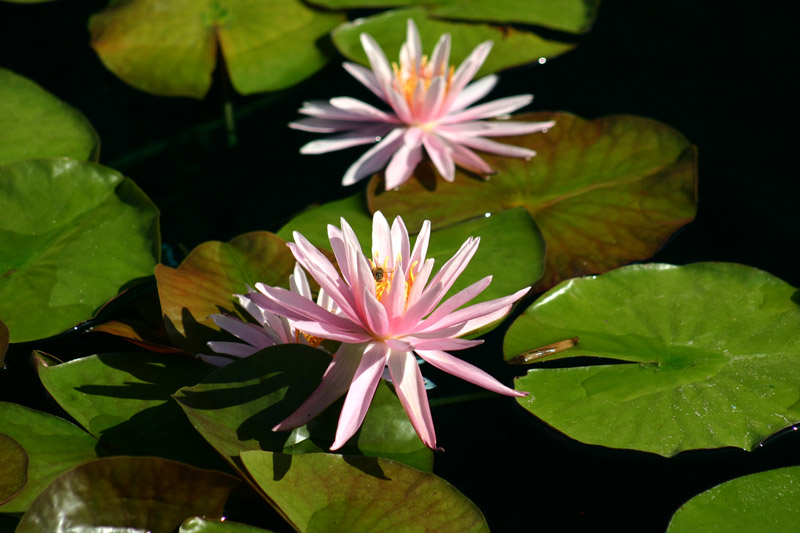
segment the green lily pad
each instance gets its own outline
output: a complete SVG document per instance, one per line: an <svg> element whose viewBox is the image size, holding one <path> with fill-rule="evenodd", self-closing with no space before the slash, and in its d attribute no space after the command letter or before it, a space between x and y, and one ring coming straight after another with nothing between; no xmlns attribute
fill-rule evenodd
<svg viewBox="0 0 800 533"><path fill-rule="evenodd" d="M69 422L49 414L37 411L12 403L0 402L0 431L22 447L27 457L26 484L13 498L0 506L0 512L7 513L24 512L40 492L54 479L62 473L79 464L96 458L94 450L97 440Z"/></svg>
<svg viewBox="0 0 800 533"><path fill-rule="evenodd" d="M617 448L635 449L670 456L685 450L731 446L751 450L773 433L800 420L800 307L793 299L797 291L784 282L758 269L730 263L700 263L681 267L659 264L628 266L600 276L569 280L546 293L515 321L506 334L504 352L507 359L536 348L573 337L580 339L575 347L540 358L544 360L589 356L611 358L628 363L560 368L535 369L516 381L515 388L532 393L518 402L549 425L582 442Z"/></svg>
<svg viewBox="0 0 800 533"><path fill-rule="evenodd" d="M399 531L479 532L489 530L481 511L449 483L433 474L419 471L399 463L379 458L344 456L328 454L288 455L259 451L242 451L241 459L254 479L298 531L352 531L356 532Z"/></svg>
<svg viewBox="0 0 800 533"><path fill-rule="evenodd" d="M0 506L14 496L23 488L27 481L28 457L23 447L16 441L7 435L0 433Z"/></svg>
<svg viewBox="0 0 800 533"><path fill-rule="evenodd" d="M21 520L17 529L17 533L39 533L43 531L82 531L97 528L121 528L125 531L137 530L166 532L176 530L185 519L197 515L220 517L230 492L240 481L220 472L198 469L181 463L153 457L110 457L89 462L62 474L45 489L33 503Z"/></svg>
<svg viewBox="0 0 800 533"><path fill-rule="evenodd" d="M21 342L51 336L91 317L103 303L135 280L151 275L160 253L158 210L133 182L114 171L96 164L67 159L17 161L0 167L0 203L3 207L3 216L0 220L0 315L10 330L10 342Z"/></svg>
<svg viewBox="0 0 800 533"><path fill-rule="evenodd" d="M513 209L487 217L483 216L463 221L456 225L432 232L427 256L435 259L435 265L441 266L451 258L468 237L481 236L481 242L477 252L466 269L444 298L488 275L494 275L493 281L487 289L472 301L476 303L508 295L520 289L533 284L542 276L544 269L544 243L539 229L524 209ZM293 239L292 232L296 230L320 249L331 250L327 234L327 224L340 225L340 217L346 219L358 237L363 249L368 250L372 239L372 216L367 212L362 192L352 196L325 204L301 213L278 231L278 235L287 239ZM405 213L399 213L404 222L408 223Z"/></svg>
<svg viewBox="0 0 800 533"><path fill-rule="evenodd" d="M502 142L534 149L539 154L529 161L489 155L482 156L498 172L486 182L459 170L453 184L437 178L433 185L422 179L411 179L396 191L386 192L379 176L374 176L367 191L370 210L381 210L387 216L401 213L410 229L418 229L424 219L431 219L436 229L468 218L521 206L527 209L541 230L547 249L545 273L536 289L544 290L567 278L610 270L628 262L651 257L676 230L693 219L696 211L696 149L678 132L656 121L633 116L619 115L587 120L565 113L534 113L516 116L518 120L537 121L556 120L556 125L546 133L503 138Z"/></svg>
<svg viewBox="0 0 800 533"><path fill-rule="evenodd" d="M350 60L367 65L368 61L360 41L360 33L367 33L375 38L390 61L397 61L401 45L406 40L406 19L413 19L418 27L425 52L429 55L442 33L451 34L451 49L450 64L456 66L468 56L477 45L488 40L494 41L492 51L476 75L478 77L505 69L560 55L572 49L576 45L545 39L531 32L511 27L436 19L431 17L431 12L423 8L412 8L389 11L340 25L332 33L333 42L341 53Z"/></svg>
<svg viewBox="0 0 800 533"><path fill-rule="evenodd" d="M316 388L331 359L325 352L307 346L293 344L274 346L225 366L210 375L198 385L181 389L175 396L196 429L222 455L244 473L238 456L241 451L264 449L292 454L312 453L326 451L333 442L341 404L340 400L306 425L290 431L274 432L270 429L289 416ZM388 457L425 470L432 469L433 454L419 440L398 399L383 381L379 386L359 433L342 449L354 454Z"/></svg>
<svg viewBox="0 0 800 533"><path fill-rule="evenodd" d="M99 148L99 140L92 126L83 114L61 101L29 79L0 67L0 165L19 160L55 157L69 157L81 160L97 160Z"/></svg>
<svg viewBox="0 0 800 533"><path fill-rule="evenodd" d="M800 521L800 507L796 504L800 498L800 467L792 466L745 476L726 482L702 493L685 503L672 517L667 533L697 532L720 533L732 533L745 531L749 533L769 533L777 531L794 531Z"/></svg>
<svg viewBox="0 0 800 533"><path fill-rule="evenodd" d="M64 410L99 440L100 445L118 455L152 455L181 461L204 467L221 467L218 456L194 430L177 404L171 399L171 395L183 386L196 384L216 368L197 360L159 354L137 353L95 355L52 366L38 366L38 372L43 385Z"/></svg>
<svg viewBox="0 0 800 533"><path fill-rule="evenodd" d="M245 524L230 521L225 519L215 520L199 517L195 517L185 520L177 533L268 533L268 530L266 530Z"/></svg>
<svg viewBox="0 0 800 533"><path fill-rule="evenodd" d="M210 87L219 49L233 86L240 93L247 94L288 88L316 72L329 60L329 53L318 44L338 24L344 20L344 14L315 9L299 0L273 0L269 2L244 2L233 0L133 0L125 2L111 1L105 10L90 17L89 24L93 47L106 67L126 82L138 89L158 95L202 98Z"/></svg>
<svg viewBox="0 0 800 533"><path fill-rule="evenodd" d="M201 244L190 253L177 269L161 265L156 266L155 274L167 333L174 344L191 353L204 353L208 351L206 341L228 338L210 318L211 314L224 312L228 314L245 318L234 304L234 294L244 294L258 282L280 286L288 286L288 279L294 268L295 260L281 238L269 232L259 231L237 236L228 243L212 241Z"/></svg>

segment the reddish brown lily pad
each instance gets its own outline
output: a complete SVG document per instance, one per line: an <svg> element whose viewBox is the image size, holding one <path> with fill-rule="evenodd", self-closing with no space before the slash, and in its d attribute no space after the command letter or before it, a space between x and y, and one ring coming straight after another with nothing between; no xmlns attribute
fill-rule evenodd
<svg viewBox="0 0 800 533"><path fill-rule="evenodd" d="M549 132L499 139L503 142L533 149L539 154L529 161L481 154L497 172L487 182L460 170L452 184L435 177L424 164L417 168L416 175L396 191L385 192L381 175L374 176L369 186L368 201L371 211L381 210L387 217L401 213L409 229L417 230L425 219L431 219L435 227L447 226L469 218L522 206L533 216L544 237L547 249L545 275L535 288L543 291L565 278L607 271L629 262L651 257L676 230L693 219L696 212L697 150L677 131L657 121L629 115L614 115L589 121L567 113L552 112L521 115L515 119L531 121L555 120L556 124Z"/></svg>
<svg viewBox="0 0 800 533"><path fill-rule="evenodd" d="M272 233L261 231L238 235L228 243L212 241L201 244L191 252L177 269L161 265L156 266L155 273L167 333L175 345L191 353L207 352L207 340L226 338L208 316L215 313L225 313L244 318L235 305L233 295L245 293L259 281L269 285L288 286L288 276L292 273L295 261L282 238Z"/></svg>

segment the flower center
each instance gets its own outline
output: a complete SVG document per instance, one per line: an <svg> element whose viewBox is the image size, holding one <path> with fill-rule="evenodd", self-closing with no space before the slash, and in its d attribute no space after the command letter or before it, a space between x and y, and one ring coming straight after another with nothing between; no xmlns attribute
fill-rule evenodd
<svg viewBox="0 0 800 533"><path fill-rule="evenodd" d="M424 91L427 91L433 79L438 74L433 72L433 66L429 63L428 56L422 56L419 69L414 69L413 66L402 60L400 66L395 62L391 62L394 75L394 85L408 103L412 104L414 92L420 80L423 82ZM447 73L446 80L445 94L449 91L454 73L454 66L444 66Z"/></svg>
<svg viewBox="0 0 800 533"><path fill-rule="evenodd" d="M382 264L378 264L378 260L368 259L376 285L375 289L376 295L376 299L380 302L384 294L390 290L394 278L395 270L388 268L388 259L385 259ZM419 261L415 261L411 266L404 282L405 296L406 306L408 301L408 297L415 278L414 271ZM401 261L402 258L398 256L397 263Z"/></svg>
<svg viewBox="0 0 800 533"><path fill-rule="evenodd" d="M323 338L313 336L296 329L295 336L295 342L299 344L300 336L301 336L306 340L309 346L316 348L323 342Z"/></svg>

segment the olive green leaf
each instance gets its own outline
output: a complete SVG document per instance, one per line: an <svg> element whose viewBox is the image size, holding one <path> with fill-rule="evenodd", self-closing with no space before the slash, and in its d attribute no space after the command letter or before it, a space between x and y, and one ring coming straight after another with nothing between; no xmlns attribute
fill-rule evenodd
<svg viewBox="0 0 800 533"><path fill-rule="evenodd" d="M269 2L244 2L233 0L132 0L110 2L106 9L92 16L88 22L93 47L106 67L129 84L141 90L160 95L202 98L210 88L213 71L220 55L220 68L226 68L234 88L243 94L285 89L308 77L322 67L329 60L329 54L320 43L335 26L344 20L343 14L316 9L299 0L273 0Z"/></svg>
<svg viewBox="0 0 800 533"><path fill-rule="evenodd" d="M526 208L542 232L547 248L545 274L536 289L545 290L565 278L610 270L628 262L651 257L676 230L693 219L696 211L696 151L680 133L656 121L633 116L619 115L587 120L565 113L535 113L516 116L518 120L537 121L555 120L555 126L547 132L502 139L507 143L532 149L538 153L531 161L488 155L482 156L498 172L487 181L458 170L453 184L433 177L423 164L416 169L418 179L412 178L396 191L385 191L379 176L374 176L367 191L370 211L380 210L386 215L402 214L410 229L418 229L424 219L431 219L435 228L447 226L468 218L518 207Z"/></svg>

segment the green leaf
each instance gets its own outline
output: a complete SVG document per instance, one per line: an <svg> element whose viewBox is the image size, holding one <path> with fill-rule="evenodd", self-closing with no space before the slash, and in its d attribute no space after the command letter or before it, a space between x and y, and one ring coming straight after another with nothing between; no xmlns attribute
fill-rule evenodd
<svg viewBox="0 0 800 533"><path fill-rule="evenodd" d="M323 373L330 363L331 357L323 351L302 345L277 345L218 369L198 385L181 389L175 396L198 432L237 468L243 471L239 458L240 451L263 449L293 454L326 451L333 441L342 401L337 402L307 424L291 431L274 432L270 429L289 416L319 385ZM393 458L421 469L431 470L432 454L419 440L398 399L385 383L381 382L359 432L344 449L350 453Z"/></svg>
<svg viewBox="0 0 800 533"><path fill-rule="evenodd" d="M396 191L385 192L380 176L374 176L367 191L370 211L381 210L386 216L402 214L410 229L418 229L424 219L431 219L436 229L468 218L522 206L527 209L541 230L547 249L545 274L536 289L543 290L566 278L610 270L628 262L651 257L676 230L693 219L696 211L696 151L680 133L656 121L633 116L617 115L588 121L566 113L536 113L514 117L526 121L556 120L556 125L546 133L502 138L503 142L536 150L537 154L531 161L488 155L481 155L497 172L488 182L458 170L453 184L434 177L424 164L417 168L417 179L411 179Z"/></svg>
<svg viewBox="0 0 800 533"><path fill-rule="evenodd" d="M240 312L234 304L234 294L244 294L258 282L280 286L287 286L289 276L293 271L295 260L282 239L270 232L258 231L237 236L228 243L212 241L201 244L190 253L177 269L161 265L157 266L155 272L165 325L170 339L179 347L191 353L203 353L209 351L205 342L212 340L229 339L209 317L215 313L224 313L245 318L246 312Z"/></svg>
<svg viewBox="0 0 800 533"><path fill-rule="evenodd" d="M507 331L504 349L506 359L538 347L577 336L579 340L576 347L545 357L540 360L592 356L616 359L628 363L531 370L516 382L516 389L531 392L518 402L549 425L582 442L617 448L635 449L670 456L685 450L732 446L751 450L772 433L800 420L800 367L795 363L800 355L800 307L793 299L798 292L783 281L754 268L728 263L700 263L681 267L659 264L628 266L600 276L570 280L552 289L525 311Z"/></svg>
<svg viewBox="0 0 800 533"><path fill-rule="evenodd" d="M217 455L194 430L177 404L171 399L171 395L183 386L196 384L213 371L215 367L197 360L159 354L137 353L133 354L106 354L89 356L58 365L38 368L40 379L47 390L65 411L91 433L100 439L99 444L117 454L140 455L152 455L181 461L204 467L215 467L220 465Z"/></svg>
<svg viewBox="0 0 800 533"><path fill-rule="evenodd" d="M16 513L25 511L38 494L54 479L63 472L77 465L96 457L94 450L97 441L77 427L62 419L49 414L37 411L12 403L0 402L0 430L23 448L27 457L27 482L20 492L9 501L0 506L0 513Z"/></svg>
<svg viewBox="0 0 800 533"><path fill-rule="evenodd" d="M242 451L241 459L254 479L297 530L310 532L335 531L370 532L379 531L435 531L448 532L489 531L483 516L477 507L447 482L430 473L419 471L399 463L379 458L346 456L326 454L289 455L259 451Z"/></svg>
<svg viewBox="0 0 800 533"><path fill-rule="evenodd" d="M544 241L536 225L524 209L513 209L487 217L482 216L433 232L430 239L428 254L440 268L452 257L468 237L481 237L481 242L477 252L464 272L458 279L445 298L488 275L494 275L491 285L471 302L476 303L508 295L520 289L533 284L542 276L544 269ZM369 253L372 235L372 216L367 212L362 192L355 195L321 205L300 214L279 230L278 235L290 240L293 231L297 231L319 248L331 250L326 230L328 223L340 227L340 217L346 219L358 237L363 250ZM404 213L399 213L405 222L409 223ZM502 271L497 265L503 265Z"/></svg>
<svg viewBox="0 0 800 533"><path fill-rule="evenodd" d="M424 49L429 55L442 33L451 34L451 49L450 64L457 66L482 42L490 40L494 43L491 53L475 76L479 77L501 70L560 55L572 49L575 45L545 39L533 33L510 27L503 27L485 24L439 20L435 18L429 18L430 12L422 8L389 11L340 25L332 33L333 42L341 53L350 60L364 64L369 64L360 41L360 34L367 33L374 37L390 61L396 61L402 44L406 38L406 20L410 18L414 20L419 30Z"/></svg>
<svg viewBox="0 0 800 533"><path fill-rule="evenodd" d="M20 161L0 167L0 203L3 207L3 216L0 220L0 315L10 330L10 342L22 342L54 335L92 316L102 304L134 280L151 275L160 253L158 210L134 183L113 170L95 164L66 159Z"/></svg>
<svg viewBox="0 0 800 533"><path fill-rule="evenodd" d="M685 503L681 507L672 517L667 533L697 532L722 533L746 532L751 533L771 533L777 531L794 531L800 521L800 507L796 504L800 498L800 467L792 466L745 476L724 483L704 492Z"/></svg>
<svg viewBox="0 0 800 533"><path fill-rule="evenodd" d="M0 506L14 496L23 488L27 481L28 457L23 447L15 440L7 435L0 433Z"/></svg>
<svg viewBox="0 0 800 533"><path fill-rule="evenodd" d="M247 94L288 88L319 70L329 59L328 53L318 43L338 24L344 20L344 14L314 9L299 0L273 0L269 2L243 2L235 0L133 0L124 2L111 2L105 10L92 16L88 22L93 47L106 67L125 81L138 89L158 95L202 98L210 87L219 49L233 85L239 93Z"/></svg>
<svg viewBox="0 0 800 533"><path fill-rule="evenodd" d="M19 160L64 156L82 160L98 160L99 140L95 131L87 119L79 112L58 99L32 81L0 67L0 165Z"/></svg>
<svg viewBox="0 0 800 533"><path fill-rule="evenodd" d="M267 530L244 524L229 521L224 519L214 520L198 517L194 517L184 521L180 528L178 533L267 533Z"/></svg>
<svg viewBox="0 0 800 533"><path fill-rule="evenodd" d="M64 473L49 485L31 505L18 526L17 533L39 533L43 531L82 531L91 528L127 528L122 530L175 531L186 518L199 515L219 517L230 492L238 483L237 479L219 472L198 469L184 464L153 457L110 457L89 462Z"/></svg>
<svg viewBox="0 0 800 533"><path fill-rule="evenodd" d="M483 0L456 0L442 3L432 9L432 14L443 18L461 20L490 21L494 23L510 23L535 25L572 33L584 33L590 30L600 4L600 0L494 0L490 2Z"/></svg>

